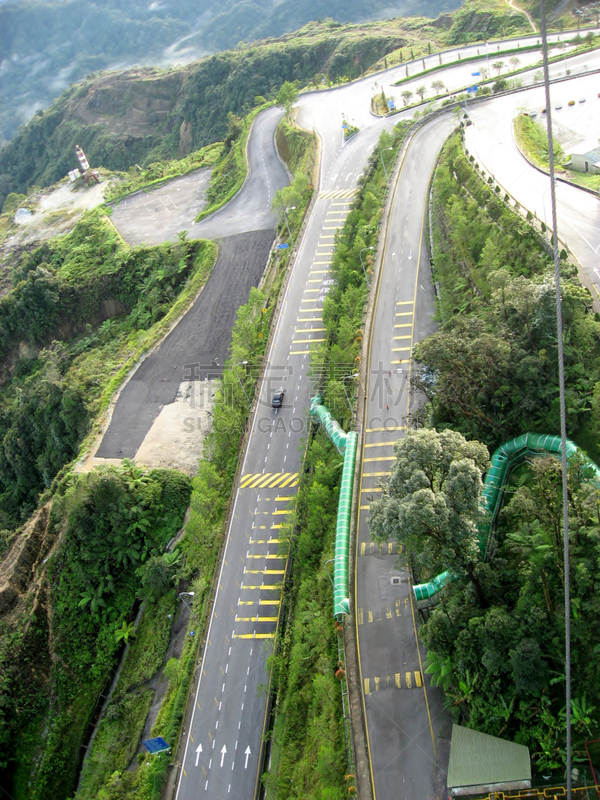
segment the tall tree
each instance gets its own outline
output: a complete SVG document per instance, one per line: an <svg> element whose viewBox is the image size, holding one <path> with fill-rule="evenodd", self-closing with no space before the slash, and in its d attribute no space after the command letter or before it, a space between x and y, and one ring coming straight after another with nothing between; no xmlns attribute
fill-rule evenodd
<svg viewBox="0 0 600 800"><path fill-rule="evenodd" d="M468 575L475 588L480 604L484 606L484 595L476 575L476 563L478 558L477 524L480 515L479 504L482 487L482 475L489 463L489 454L485 445L475 441L468 441L459 433L449 430L439 432L427 429L407 432L406 437L395 445L396 459L383 497L371 505L369 527L374 538L381 540L396 539L413 555L417 563L431 574L447 569L458 575Z"/></svg>

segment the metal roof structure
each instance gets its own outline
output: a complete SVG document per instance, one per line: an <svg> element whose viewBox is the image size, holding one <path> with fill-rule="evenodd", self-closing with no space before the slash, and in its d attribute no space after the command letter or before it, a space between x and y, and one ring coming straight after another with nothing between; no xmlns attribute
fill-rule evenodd
<svg viewBox="0 0 600 800"><path fill-rule="evenodd" d="M505 788L525 788L531 785L531 768L528 747L454 724L452 729L447 784L453 795L477 793L484 789L501 785Z"/></svg>

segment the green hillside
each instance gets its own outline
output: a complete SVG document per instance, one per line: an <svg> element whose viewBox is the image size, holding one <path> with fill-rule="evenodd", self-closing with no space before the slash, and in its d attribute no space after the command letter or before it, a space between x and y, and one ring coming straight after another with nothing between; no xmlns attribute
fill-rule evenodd
<svg viewBox="0 0 600 800"><path fill-rule="evenodd" d="M11 139L19 127L39 108L46 108L69 85L99 70L145 64L185 63L210 53L237 46L240 40L247 42L296 30L312 20L331 17L341 22L356 22L374 18L407 14L411 6L400 0L390 3L385 0L300 0L262 0L256 3L245 0L182 0L151 3L144 0L97 0L93 3L79 0L14 0L0 5L0 52L2 60L2 78L0 82L0 143ZM419 13L432 17L458 6L461 0L424 0Z"/></svg>

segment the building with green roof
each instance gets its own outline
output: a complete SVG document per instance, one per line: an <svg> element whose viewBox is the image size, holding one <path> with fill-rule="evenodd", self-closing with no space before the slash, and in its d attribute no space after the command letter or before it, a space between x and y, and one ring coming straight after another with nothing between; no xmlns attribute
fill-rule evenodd
<svg viewBox="0 0 600 800"><path fill-rule="evenodd" d="M447 785L452 797L475 795L499 791L527 789L531 787L531 765L528 747L454 724L452 730L448 771Z"/></svg>

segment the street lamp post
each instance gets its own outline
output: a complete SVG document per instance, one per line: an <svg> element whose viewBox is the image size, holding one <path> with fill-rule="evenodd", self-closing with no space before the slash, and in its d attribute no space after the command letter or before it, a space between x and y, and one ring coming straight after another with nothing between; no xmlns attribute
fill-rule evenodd
<svg viewBox="0 0 600 800"><path fill-rule="evenodd" d="M345 388L345 386L344 382L348 379L354 380L356 376L352 375L348 375L343 377L341 381L344 392L350 408L352 415L354 415L354 410L351 403L350 399Z"/></svg>
<svg viewBox="0 0 600 800"><path fill-rule="evenodd" d="M368 288L370 285L369 278L368 278L365 267L362 257L362 253L366 250L372 250L375 248L372 246L368 247L365 247L359 252L359 256L367 284Z"/></svg>
<svg viewBox="0 0 600 800"><path fill-rule="evenodd" d="M295 247L294 239L293 239L290 228L286 212L291 210L295 210L296 207L291 207L285 208L282 203L282 206L284 217L286 224L288 232L292 245L292 247Z"/></svg>
<svg viewBox="0 0 600 800"><path fill-rule="evenodd" d="M386 179L386 186L389 181L389 179L387 171L383 157L383 152L391 150L393 150L393 147L388 147L384 149L380 152L380 156Z"/></svg>
<svg viewBox="0 0 600 800"><path fill-rule="evenodd" d="M233 371L244 394L249 405L250 401L248 396L236 370L236 367L240 365L247 365L249 361L245 360L233 365Z"/></svg>
<svg viewBox="0 0 600 800"><path fill-rule="evenodd" d="M196 620L197 622L201 622L200 621L192 609L182 597L187 596L194 597L195 592L182 592L178 594L179 597L190 613Z"/></svg>

